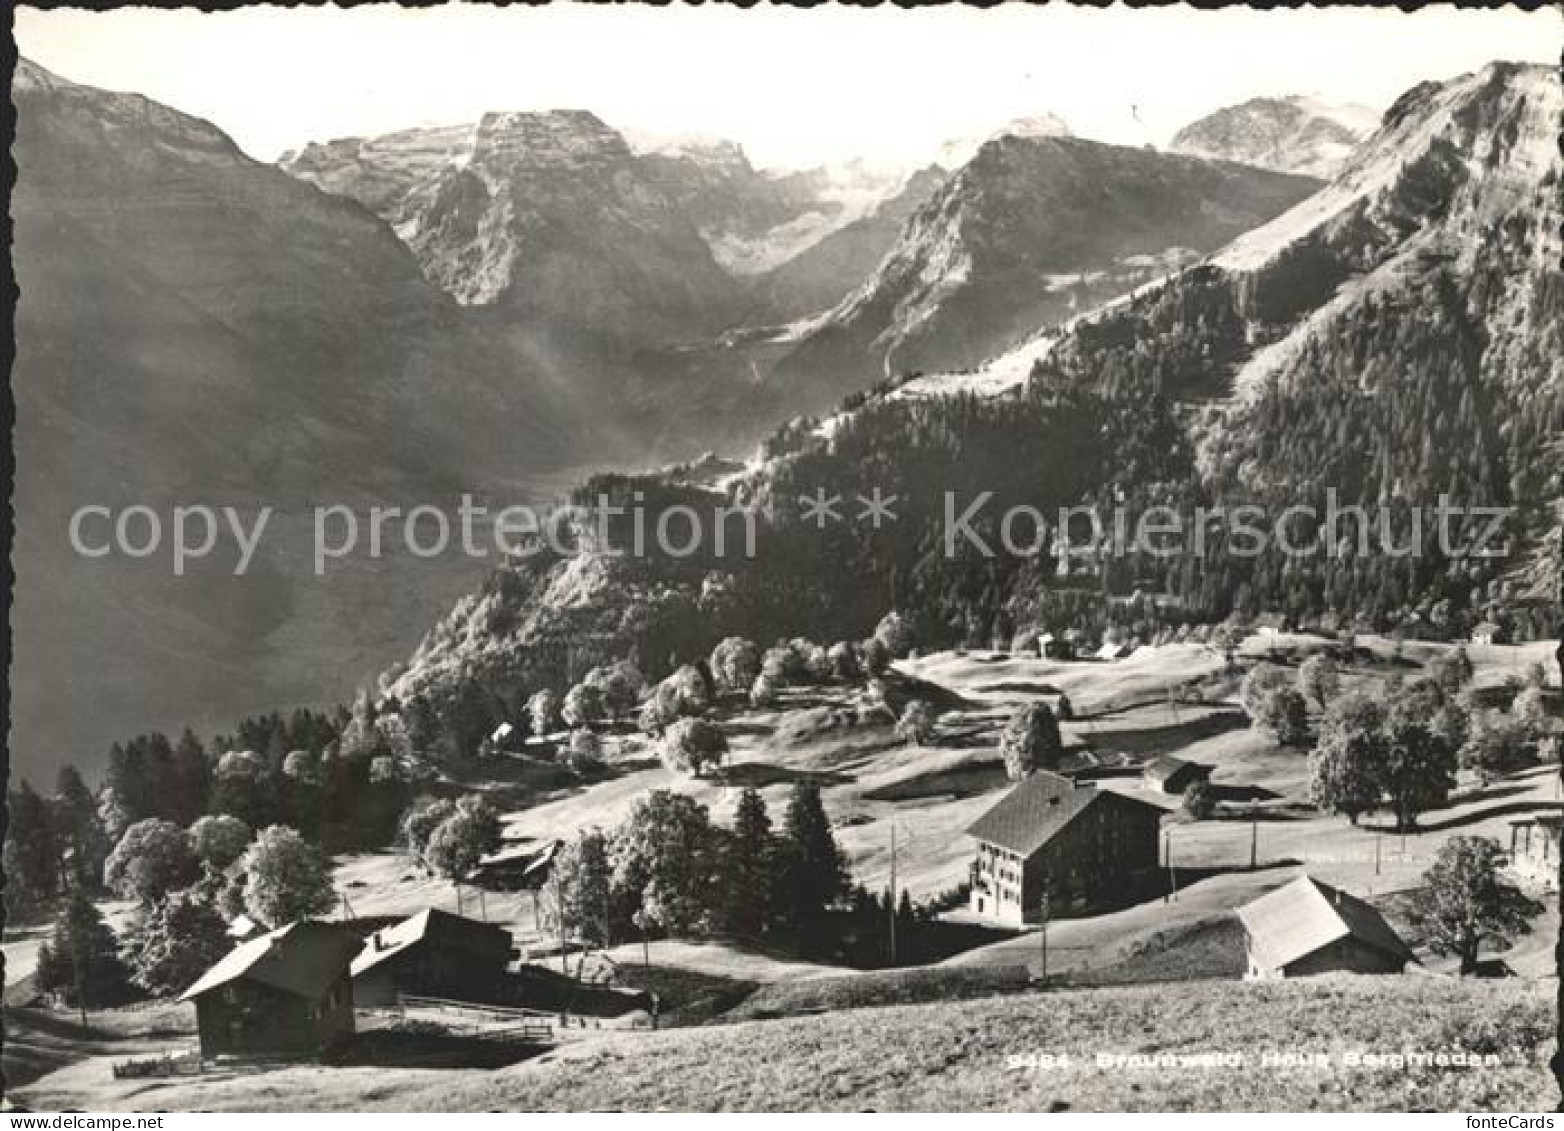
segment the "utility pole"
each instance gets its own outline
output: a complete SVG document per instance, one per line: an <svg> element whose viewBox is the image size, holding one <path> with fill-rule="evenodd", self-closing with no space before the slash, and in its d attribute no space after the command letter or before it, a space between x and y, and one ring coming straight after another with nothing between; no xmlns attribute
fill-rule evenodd
<svg viewBox="0 0 1564 1131"><path fill-rule="evenodd" d="M1171 862L1170 847L1170 834L1165 830L1163 835L1162 858L1162 863L1165 872L1169 871ZM1171 899L1171 885L1164 891L1164 905L1168 904Z"/></svg>
<svg viewBox="0 0 1564 1131"><path fill-rule="evenodd" d="M1040 933L1041 963L1041 982L1045 987L1048 979L1048 928L1050 913L1050 902L1046 878L1045 878L1040 907L1041 914Z"/></svg>
<svg viewBox="0 0 1564 1131"><path fill-rule="evenodd" d="M1257 806L1255 802L1251 801L1250 808L1251 839L1250 852L1250 870L1257 870L1257 843L1258 831Z"/></svg>
<svg viewBox="0 0 1564 1131"><path fill-rule="evenodd" d="M1374 837L1375 847L1375 875L1378 876L1381 872L1381 853L1383 836L1381 830L1376 829Z"/></svg>
<svg viewBox="0 0 1564 1131"><path fill-rule="evenodd" d="M1171 901L1177 903L1178 895L1176 868L1173 859L1171 840L1171 830L1165 833L1166 856L1167 866L1169 872Z"/></svg>

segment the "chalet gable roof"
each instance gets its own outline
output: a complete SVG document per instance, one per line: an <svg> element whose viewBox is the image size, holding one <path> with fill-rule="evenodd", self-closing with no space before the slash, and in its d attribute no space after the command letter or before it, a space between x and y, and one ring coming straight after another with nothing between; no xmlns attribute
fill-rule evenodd
<svg viewBox="0 0 1564 1131"><path fill-rule="evenodd" d="M430 907L394 925L377 931L366 940L351 965L351 975L356 977L384 962L426 941L480 959L504 962L510 957L511 935L501 927L435 909Z"/></svg>
<svg viewBox="0 0 1564 1131"><path fill-rule="evenodd" d="M1410 963L1415 956L1378 911L1363 900L1305 875L1239 908L1237 913L1249 936L1253 952L1265 969L1279 969L1342 939L1351 936L1376 949Z"/></svg>
<svg viewBox="0 0 1564 1131"><path fill-rule="evenodd" d="M1163 811L1156 805L1090 786L1078 786L1069 778L1046 771L1038 771L1026 778L968 828L967 833L975 839L1001 847L1027 858L1041 849L1078 816L1094 805L1119 804L1144 808L1160 817Z"/></svg>
<svg viewBox="0 0 1564 1131"><path fill-rule="evenodd" d="M236 981L253 981L295 996L313 1000L319 997L347 971L351 958L361 945L360 940L350 932L333 924L309 920L301 920L246 941L227 954L180 996L179 1001L187 1001Z"/></svg>
<svg viewBox="0 0 1564 1131"><path fill-rule="evenodd" d="M1143 769L1144 776L1156 781L1166 781L1181 773L1187 773L1202 777L1209 777L1212 771L1212 767L1167 754L1163 754L1146 763Z"/></svg>

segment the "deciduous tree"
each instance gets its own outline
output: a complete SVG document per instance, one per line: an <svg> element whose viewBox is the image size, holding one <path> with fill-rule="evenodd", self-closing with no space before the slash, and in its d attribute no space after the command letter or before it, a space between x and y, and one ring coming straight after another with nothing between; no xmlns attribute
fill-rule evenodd
<svg viewBox="0 0 1564 1131"><path fill-rule="evenodd" d="M1430 947L1435 953L1458 956L1462 976L1476 971L1481 944L1488 940L1501 949L1513 945L1516 936L1530 932L1529 920L1542 912L1542 905L1501 880L1507 857L1499 842L1487 837L1459 836L1447 841L1424 876L1424 883L1414 896L1411 911L1412 921L1424 931Z"/></svg>
<svg viewBox="0 0 1564 1131"><path fill-rule="evenodd" d="M582 831L562 848L555 858L545 890L544 920L551 935L577 939L589 945L604 947L611 945L613 934L613 914L612 869L609 857L609 838L598 828Z"/></svg>
<svg viewBox="0 0 1564 1131"><path fill-rule="evenodd" d="M712 651L709 663L719 690L728 694L745 694L760 674L761 662L761 651L754 642L739 636L729 636L720 642Z"/></svg>
<svg viewBox="0 0 1564 1131"><path fill-rule="evenodd" d="M241 858L254 837L253 830L243 821L230 815L214 815L201 818L190 826L189 835L192 849L197 859L212 873L222 872Z"/></svg>
<svg viewBox="0 0 1564 1131"><path fill-rule="evenodd" d="M150 817L129 827L106 861L104 878L106 886L121 896L134 899L148 907L168 894L193 882L198 873L188 834L170 821Z"/></svg>
<svg viewBox="0 0 1564 1131"><path fill-rule="evenodd" d="M688 796L655 789L640 799L612 836L610 852L615 890L636 895L636 922L644 929L659 929L675 937L705 930L713 904L717 869L712 828L707 808Z"/></svg>
<svg viewBox="0 0 1564 1131"><path fill-rule="evenodd" d="M1396 815L1399 829L1415 827L1420 814L1445 802L1455 783L1456 751L1432 730L1428 716L1414 704L1395 703L1386 713L1385 732L1387 747L1380 784Z"/></svg>
<svg viewBox="0 0 1564 1131"><path fill-rule="evenodd" d="M430 833L423 856L432 871L458 882L483 856L496 850L501 842L502 827L498 813L481 797L469 795L458 800L454 812Z"/></svg>
<svg viewBox="0 0 1564 1131"><path fill-rule="evenodd" d="M659 755L664 765L672 771L700 777L709 768L721 764L728 752L728 742L721 729L704 719L682 718L670 725L664 733L659 746Z"/></svg>
<svg viewBox="0 0 1564 1131"><path fill-rule="evenodd" d="M172 996L186 989L232 948L232 941L227 934L227 924L214 906L194 890L173 893L143 914L126 938L123 953L132 981L153 996Z"/></svg>
<svg viewBox="0 0 1564 1131"><path fill-rule="evenodd" d="M1000 735L1000 749L1009 779L1017 782L1038 769L1056 769L1063 751L1062 742L1056 718L1046 702L1038 700L1020 707L1009 719Z"/></svg>
<svg viewBox="0 0 1564 1131"><path fill-rule="evenodd" d="M883 617L875 628L874 637L886 650L891 659L902 659L910 653L914 641L910 625L898 611L892 610Z"/></svg>
<svg viewBox="0 0 1564 1131"><path fill-rule="evenodd" d="M573 728L589 727L603 721L608 716L602 690L595 684L584 681L572 687L567 693L560 712L566 724Z"/></svg>
<svg viewBox="0 0 1564 1131"><path fill-rule="evenodd" d="M329 911L335 904L330 863L320 850L309 844L294 829L274 824L260 832L241 858L241 867L244 877L244 905L251 918L270 927L277 927Z"/></svg>
<svg viewBox="0 0 1564 1131"><path fill-rule="evenodd" d="M914 699L907 703L896 725L896 734L901 741L909 745L926 745L932 742L936 733L936 720L932 707L924 700Z"/></svg>
<svg viewBox="0 0 1564 1131"><path fill-rule="evenodd" d="M1321 653L1311 657L1300 666L1298 674L1298 686L1301 693L1324 711L1340 690L1340 675L1334 659L1327 654Z"/></svg>
<svg viewBox="0 0 1564 1131"><path fill-rule="evenodd" d="M1321 726L1321 732L1310 760L1312 798L1316 804L1327 811L1346 814L1354 824L1361 814L1374 808L1381 800L1380 774L1387 759L1387 746L1384 733L1384 712L1376 701L1363 694L1350 694L1334 701Z"/></svg>

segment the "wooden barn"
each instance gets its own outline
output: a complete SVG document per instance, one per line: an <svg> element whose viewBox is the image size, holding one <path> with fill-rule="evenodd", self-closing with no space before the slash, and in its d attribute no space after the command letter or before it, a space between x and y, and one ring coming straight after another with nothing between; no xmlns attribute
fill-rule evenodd
<svg viewBox="0 0 1564 1131"><path fill-rule="evenodd" d="M1162 755L1145 764L1142 771L1143 782L1147 788L1171 795L1181 795L1193 784L1210 780L1213 767L1190 761L1171 755Z"/></svg>
<svg viewBox="0 0 1564 1131"><path fill-rule="evenodd" d="M354 1030L354 1002L349 968L362 940L337 925L303 920L243 942L205 973L179 1000L195 1002L201 1057L312 1058L352 1037Z"/></svg>
<svg viewBox="0 0 1564 1131"><path fill-rule="evenodd" d="M1146 886L1157 875L1160 822L1165 810L1153 804L1090 786L1080 786L1062 775L1041 771L1031 775L966 830L978 842L976 858L970 867L971 884L970 911L981 917L1017 926L1042 917L1045 890L1048 916L1077 913L1120 901Z"/></svg>
<svg viewBox="0 0 1564 1131"><path fill-rule="evenodd" d="M449 998L466 1001L495 1001L513 951L511 934L501 927L434 909L428 909L370 935L351 965L354 999L359 1006L394 1005L399 994Z"/></svg>
<svg viewBox="0 0 1564 1131"><path fill-rule="evenodd" d="M1400 973L1415 956L1377 910L1358 898L1305 875L1237 910L1247 937L1247 979L1276 979L1334 972L1373 974Z"/></svg>
<svg viewBox="0 0 1564 1131"><path fill-rule="evenodd" d="M556 855L563 847L563 840L551 840L542 844L520 845L506 847L481 858L463 877L464 882L489 890L510 892L525 891L538 892L548 881Z"/></svg>

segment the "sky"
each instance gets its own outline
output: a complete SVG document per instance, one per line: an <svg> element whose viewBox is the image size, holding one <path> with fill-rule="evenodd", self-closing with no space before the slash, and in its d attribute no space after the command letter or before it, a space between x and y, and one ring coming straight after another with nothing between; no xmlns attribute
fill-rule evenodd
<svg viewBox="0 0 1564 1131"><path fill-rule="evenodd" d="M1564 18L1556 11L1313 9L1288 10L1092 9L1014 4L983 10L954 5L923 9L819 7L815 9L556 4L543 7L254 8L224 13L127 8L106 12L16 8L15 34L21 53L65 78L109 89L137 92L218 124L254 157L268 161L307 141L469 121L490 110L590 109L616 128L641 134L722 137L741 142L757 165L796 167L853 157L906 165L929 160L946 140L986 137L1016 117L1049 112L1062 117L1078 135L1121 144L1163 144L1181 126L1219 107L1262 95L1302 94L1381 109L1416 82L1453 77L1497 58L1556 63L1564 37Z"/></svg>

